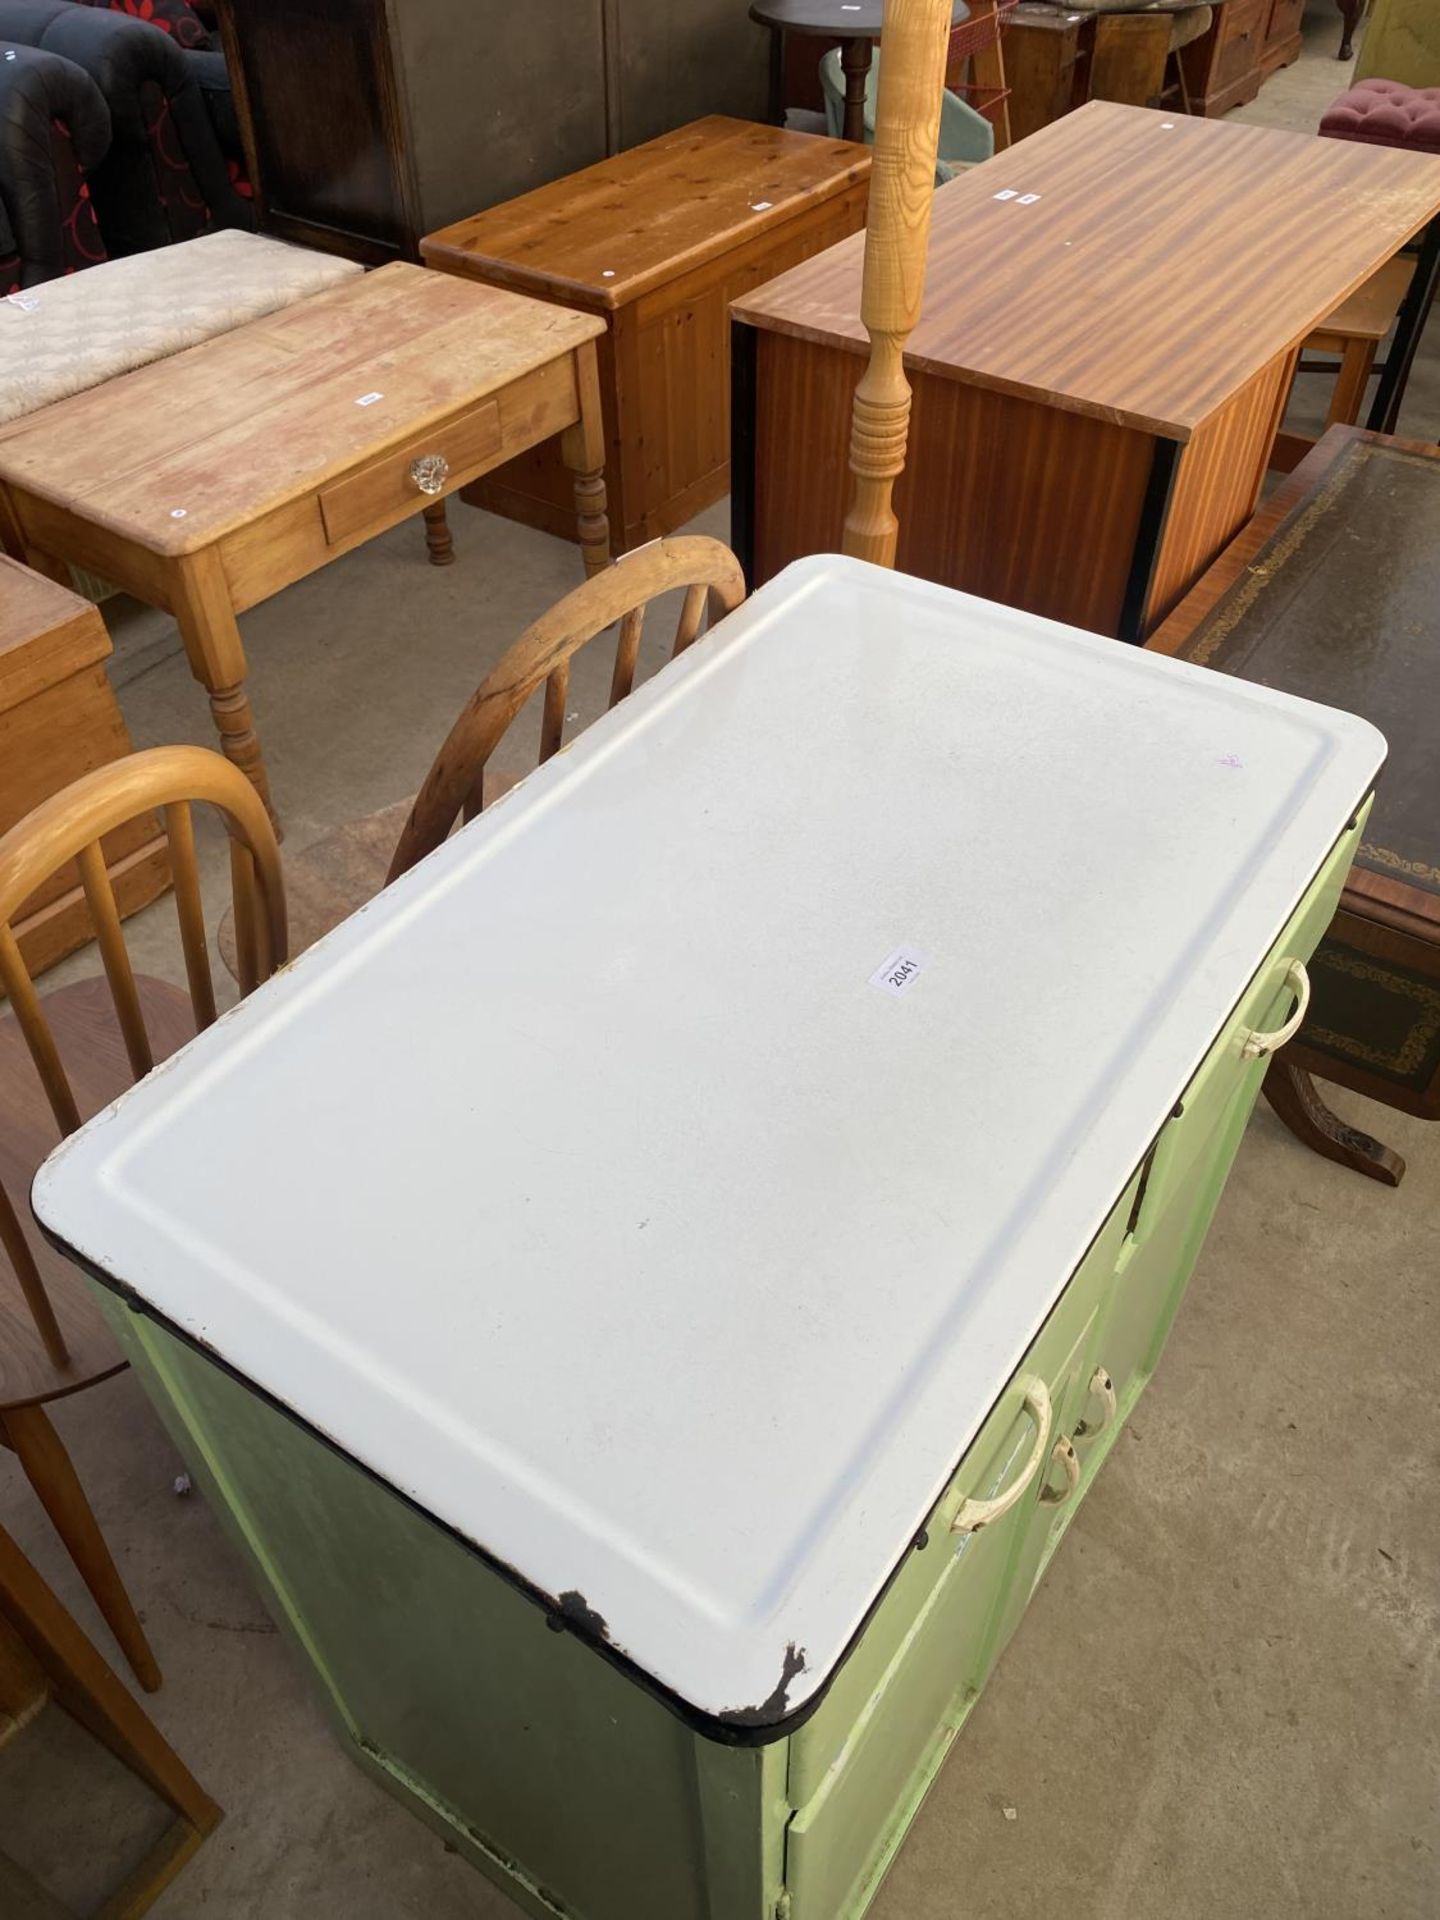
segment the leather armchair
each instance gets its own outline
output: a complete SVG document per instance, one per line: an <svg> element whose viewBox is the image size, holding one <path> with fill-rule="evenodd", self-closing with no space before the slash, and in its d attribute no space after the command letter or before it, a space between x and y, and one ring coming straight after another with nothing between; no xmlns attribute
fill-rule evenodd
<svg viewBox="0 0 1440 1920"><path fill-rule="evenodd" d="M105 258L88 176L104 159L111 142L110 114L96 84L77 66L55 54L0 40L0 295L75 271Z"/></svg>
<svg viewBox="0 0 1440 1920"><path fill-rule="evenodd" d="M105 249L119 257L223 227L254 227L251 201L237 188L215 130L201 80L223 78L223 59L207 51L188 53L169 35L129 14L63 0L0 0L0 37L57 54L81 67L94 81L108 106L112 125L111 149L90 180Z"/></svg>

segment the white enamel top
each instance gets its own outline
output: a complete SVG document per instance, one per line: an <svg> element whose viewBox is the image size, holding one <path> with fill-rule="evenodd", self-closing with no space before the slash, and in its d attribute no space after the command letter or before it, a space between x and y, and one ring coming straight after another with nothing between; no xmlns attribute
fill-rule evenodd
<svg viewBox="0 0 1440 1920"><path fill-rule="evenodd" d="M60 1149L36 1179L35 1211L55 1234L408 1495L549 1595L582 1595L619 1650L697 1709L793 1712L823 1683L1201 1057L1373 778L1384 742L1367 722L906 578L830 558L800 563L499 805ZM927 963L898 997L871 977L902 946ZM805 1668L779 1689L792 1645Z"/></svg>

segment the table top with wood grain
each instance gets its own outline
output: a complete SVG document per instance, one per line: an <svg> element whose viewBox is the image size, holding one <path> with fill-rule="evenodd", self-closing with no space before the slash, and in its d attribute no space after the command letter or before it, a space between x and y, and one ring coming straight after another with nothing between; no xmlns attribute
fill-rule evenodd
<svg viewBox="0 0 1440 1920"><path fill-rule="evenodd" d="M917 369L1184 441L1243 385L1300 340L1440 210L1440 157L1093 101L936 191L926 300L905 357ZM731 308L754 326L863 352L868 342L859 316L863 237L857 235L781 276Z"/></svg>
<svg viewBox="0 0 1440 1920"><path fill-rule="evenodd" d="M153 552L168 556L194 552L267 511L313 490L429 426L565 355L603 331L603 323L587 315L404 263L396 263L58 403L0 433L0 481L51 501Z"/></svg>
<svg viewBox="0 0 1440 1920"><path fill-rule="evenodd" d="M599 312L617 308L869 177L872 154L867 147L721 116L711 116L439 230L421 242L422 255L430 264L528 292L541 292Z"/></svg>

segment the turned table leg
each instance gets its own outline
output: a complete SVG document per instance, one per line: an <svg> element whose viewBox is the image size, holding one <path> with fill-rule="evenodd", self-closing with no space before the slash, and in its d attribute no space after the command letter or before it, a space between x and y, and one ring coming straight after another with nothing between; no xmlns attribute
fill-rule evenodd
<svg viewBox="0 0 1440 1920"><path fill-rule="evenodd" d="M69 1457L46 1412L34 1405L8 1409L0 1419L5 1435L142 1688L153 1693L161 1685L161 1675L140 1622Z"/></svg>
<svg viewBox="0 0 1440 1920"><path fill-rule="evenodd" d="M219 553L211 549L177 559L172 579L173 607L193 675L205 687L223 752L250 780L264 802L279 835L280 830L271 801L268 778L245 683L248 667Z"/></svg>
<svg viewBox="0 0 1440 1920"><path fill-rule="evenodd" d="M426 542L430 563L436 566L447 566L454 563L456 557L446 511L446 503L442 498L426 506L423 510Z"/></svg>
<svg viewBox="0 0 1440 1920"><path fill-rule="evenodd" d="M1263 1089L1275 1113L1298 1138L1320 1155L1392 1187L1398 1185L1406 1172L1404 1158L1369 1135L1344 1123L1322 1100L1309 1073L1277 1056L1269 1065Z"/></svg>
<svg viewBox="0 0 1440 1920"><path fill-rule="evenodd" d="M604 570L611 558L606 489L604 475L605 441L595 342L588 341L576 351L575 359L580 419L561 435L561 458L573 477L579 539L587 578Z"/></svg>
<svg viewBox="0 0 1440 1920"><path fill-rule="evenodd" d="M1336 0L1343 19L1341 44L1337 56L1342 62L1353 57L1353 34L1364 12L1366 0Z"/></svg>
<svg viewBox="0 0 1440 1920"><path fill-rule="evenodd" d="M872 55L872 43L862 36L842 41L841 62L845 85L843 136L846 140L863 144L866 136L865 121L866 90Z"/></svg>

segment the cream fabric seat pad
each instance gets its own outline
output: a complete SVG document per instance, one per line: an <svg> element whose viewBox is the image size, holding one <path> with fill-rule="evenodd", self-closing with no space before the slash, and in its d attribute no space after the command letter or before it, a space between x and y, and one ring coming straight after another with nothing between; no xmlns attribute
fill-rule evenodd
<svg viewBox="0 0 1440 1920"><path fill-rule="evenodd" d="M0 298L0 427L59 400L280 310L363 271L356 263L241 230L223 230L179 244L111 261L24 291L30 308Z"/></svg>

